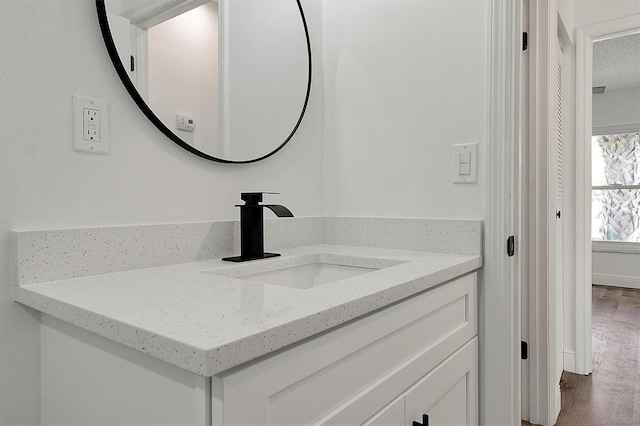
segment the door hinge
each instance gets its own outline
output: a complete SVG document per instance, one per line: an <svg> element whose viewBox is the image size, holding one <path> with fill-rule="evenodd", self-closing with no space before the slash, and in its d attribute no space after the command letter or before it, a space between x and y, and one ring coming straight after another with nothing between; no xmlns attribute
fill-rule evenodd
<svg viewBox="0 0 640 426"><path fill-rule="evenodd" d="M528 34L527 32L523 32L522 37L522 51L526 51L528 48Z"/></svg>
<svg viewBox="0 0 640 426"><path fill-rule="evenodd" d="M135 60L134 56L131 55L130 58L130 71L133 72L135 71Z"/></svg>
<svg viewBox="0 0 640 426"><path fill-rule="evenodd" d="M528 343L524 341L521 341L521 359L524 360L528 359Z"/></svg>
<svg viewBox="0 0 640 426"><path fill-rule="evenodd" d="M507 253L509 257L510 257L514 256L515 252L515 238L512 234L512 236L509 236L507 242Z"/></svg>

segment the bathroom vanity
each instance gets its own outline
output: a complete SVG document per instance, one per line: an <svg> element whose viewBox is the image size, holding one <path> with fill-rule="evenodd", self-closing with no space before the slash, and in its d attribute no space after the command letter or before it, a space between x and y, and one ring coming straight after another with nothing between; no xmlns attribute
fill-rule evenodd
<svg viewBox="0 0 640 426"><path fill-rule="evenodd" d="M280 257L239 264L210 260L15 286L15 300L42 312L42 424L255 425L286 424L369 425L478 424L477 270L482 266L482 256L329 244L283 249Z"/></svg>

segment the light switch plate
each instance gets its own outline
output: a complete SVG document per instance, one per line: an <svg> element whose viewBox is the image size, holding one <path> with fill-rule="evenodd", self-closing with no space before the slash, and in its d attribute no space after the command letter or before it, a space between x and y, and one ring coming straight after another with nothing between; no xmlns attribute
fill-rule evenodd
<svg viewBox="0 0 640 426"><path fill-rule="evenodd" d="M73 122L73 151L107 154L109 151L109 116L108 105L106 101L73 95L73 106L72 110Z"/></svg>
<svg viewBox="0 0 640 426"><path fill-rule="evenodd" d="M453 183L459 183L464 184L477 183L478 175L478 143L470 143L468 144L458 144L454 145L453 165Z"/></svg>

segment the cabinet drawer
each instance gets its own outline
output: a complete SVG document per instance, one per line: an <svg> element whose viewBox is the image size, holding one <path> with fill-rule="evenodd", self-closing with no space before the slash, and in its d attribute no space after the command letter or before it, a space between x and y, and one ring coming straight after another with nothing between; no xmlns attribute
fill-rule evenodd
<svg viewBox="0 0 640 426"><path fill-rule="evenodd" d="M387 405L416 381L477 334L476 313L476 274L474 273L435 288L256 362L217 378L218 401L222 401L222 415L216 420L227 425L298 425L315 423L322 424L362 424Z"/></svg>

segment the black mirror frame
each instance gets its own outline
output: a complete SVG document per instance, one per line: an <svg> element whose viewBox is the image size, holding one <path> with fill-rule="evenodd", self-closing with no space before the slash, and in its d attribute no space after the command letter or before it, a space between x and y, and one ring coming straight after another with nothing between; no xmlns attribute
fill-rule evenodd
<svg viewBox="0 0 640 426"><path fill-rule="evenodd" d="M129 78L123 64L121 62L109 27L106 10L105 0L96 0L96 8L101 31L107 50L116 71L122 82L132 98L140 109L146 116L161 132L175 143L184 149L200 157L214 162L238 164L243 164L256 162L267 158L273 155L284 147L294 135L298 128L303 118L307 108L310 94L312 74L312 64L310 39L306 19L300 1L296 0L302 21L306 39L308 60L308 77L307 88L304 103L299 117L295 125L290 133L287 137L277 148L265 155L254 159L238 161L228 160L215 157L205 153L191 146L170 130L154 113L141 96L134 85Z"/></svg>

